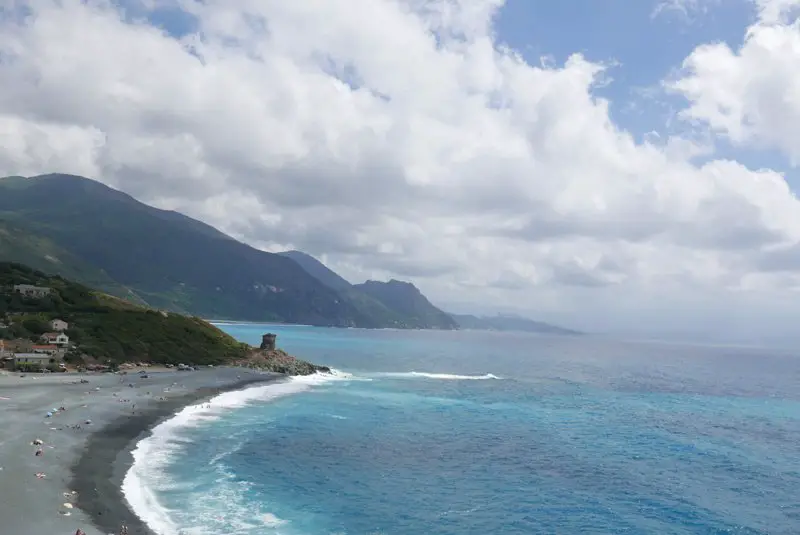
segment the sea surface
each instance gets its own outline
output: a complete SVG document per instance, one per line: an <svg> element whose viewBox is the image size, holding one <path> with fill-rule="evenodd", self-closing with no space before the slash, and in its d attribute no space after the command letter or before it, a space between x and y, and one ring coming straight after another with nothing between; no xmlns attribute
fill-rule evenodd
<svg viewBox="0 0 800 535"><path fill-rule="evenodd" d="M263 332L277 332L279 346L296 355L337 368L334 378L310 377L224 394L205 406L192 406L157 428L134 452L135 462L123 489L134 510L159 534L286 535L733 534L800 534L800 355L761 349L613 341L589 337L560 337L484 332L375 331L244 324L221 325L238 339L257 345Z"/></svg>

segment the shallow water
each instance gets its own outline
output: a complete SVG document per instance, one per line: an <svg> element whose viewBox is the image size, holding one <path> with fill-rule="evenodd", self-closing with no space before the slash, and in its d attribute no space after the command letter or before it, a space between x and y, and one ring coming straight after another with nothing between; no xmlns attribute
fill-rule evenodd
<svg viewBox="0 0 800 535"><path fill-rule="evenodd" d="M254 344L266 330L277 332L279 345L293 353L350 373L329 381L309 377L225 395L206 407L192 408L162 427L139 449L134 477L125 491L140 513L161 533L210 534L534 534L571 533L694 534L797 534L800 528L800 358L762 350L616 342L591 338L540 337L523 334L373 331L226 324L225 331Z"/></svg>

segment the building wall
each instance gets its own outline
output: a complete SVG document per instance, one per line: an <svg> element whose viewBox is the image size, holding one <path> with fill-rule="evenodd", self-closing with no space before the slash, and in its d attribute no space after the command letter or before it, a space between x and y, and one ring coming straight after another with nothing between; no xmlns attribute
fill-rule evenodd
<svg viewBox="0 0 800 535"><path fill-rule="evenodd" d="M53 320L50 324L51 328L55 331L63 331L68 329L68 323L57 319L58 320Z"/></svg>

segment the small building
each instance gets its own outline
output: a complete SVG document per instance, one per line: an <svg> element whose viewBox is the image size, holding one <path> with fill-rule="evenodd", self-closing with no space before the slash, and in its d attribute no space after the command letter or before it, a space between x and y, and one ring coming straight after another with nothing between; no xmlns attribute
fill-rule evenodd
<svg viewBox="0 0 800 535"><path fill-rule="evenodd" d="M52 289L48 287L42 287L31 285L23 284L13 285L13 291L22 295L26 297L33 298L42 298L48 296L52 291Z"/></svg>
<svg viewBox="0 0 800 535"><path fill-rule="evenodd" d="M51 355L39 353L15 353L13 360L14 368L18 368L21 365L25 366L26 365L41 368L46 368L49 364L54 363L56 359Z"/></svg>
<svg viewBox="0 0 800 535"><path fill-rule="evenodd" d="M69 327L68 323L60 319L55 319L50 322L50 326L53 331L60 332L66 331Z"/></svg>
<svg viewBox="0 0 800 535"><path fill-rule="evenodd" d="M56 345L60 347L64 347L68 346L69 342L69 338L66 334L57 332L51 332L45 333L40 338L43 343Z"/></svg>
<svg viewBox="0 0 800 535"><path fill-rule="evenodd" d="M31 353L42 354L54 355L60 352L61 350L59 346L50 344L48 345L33 345L31 349Z"/></svg>

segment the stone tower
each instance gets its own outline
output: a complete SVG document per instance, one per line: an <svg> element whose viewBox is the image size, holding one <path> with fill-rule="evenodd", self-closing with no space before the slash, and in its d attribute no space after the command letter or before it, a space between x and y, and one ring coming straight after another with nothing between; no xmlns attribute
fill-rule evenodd
<svg viewBox="0 0 800 535"><path fill-rule="evenodd" d="M262 342L260 348L262 350L276 350L276 341L277 335L275 334L269 333L262 336Z"/></svg>

